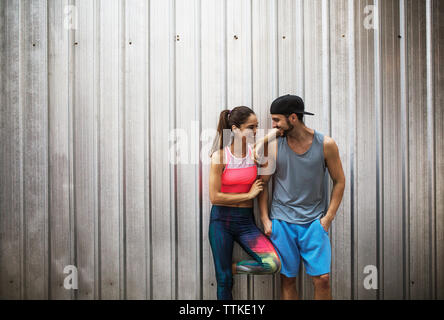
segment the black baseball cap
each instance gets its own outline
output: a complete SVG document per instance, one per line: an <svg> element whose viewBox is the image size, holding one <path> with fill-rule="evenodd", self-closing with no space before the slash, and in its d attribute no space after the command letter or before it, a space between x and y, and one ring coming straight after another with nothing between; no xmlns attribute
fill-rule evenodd
<svg viewBox="0 0 444 320"><path fill-rule="evenodd" d="M270 114L278 114L289 115L294 113L298 114L313 115L315 114L308 112L305 111L305 107L304 102L301 97L294 95L287 95L277 98L272 104L270 110Z"/></svg>

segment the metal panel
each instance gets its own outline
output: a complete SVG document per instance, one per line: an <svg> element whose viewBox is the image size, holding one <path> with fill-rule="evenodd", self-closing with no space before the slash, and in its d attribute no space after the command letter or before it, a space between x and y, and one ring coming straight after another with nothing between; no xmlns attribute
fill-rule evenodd
<svg viewBox="0 0 444 320"><path fill-rule="evenodd" d="M100 79L99 92L98 140L99 144L98 158L99 165L98 172L99 194L100 244L99 248L100 260L100 298L109 300L121 298L122 287L120 282L122 269L120 263L120 257L122 253L120 247L120 202L119 137L121 133L119 119L119 80L121 59L120 52L120 33L121 25L119 0L103 0L99 1L100 9L100 23L99 28L100 32L99 57L99 75Z"/></svg>
<svg viewBox="0 0 444 320"><path fill-rule="evenodd" d="M71 241L71 227L70 192L72 184L70 178L70 111L69 98L70 92L69 83L69 60L70 50L73 46L69 38L70 30L64 26L66 16L65 9L68 5L69 1L50 0L48 4L48 97L49 123L49 193L49 218L50 248L49 299L73 299L73 291L66 290L63 285L65 275L63 271L66 266L74 264L72 253L75 244Z"/></svg>
<svg viewBox="0 0 444 320"><path fill-rule="evenodd" d="M400 116L401 120L401 137L402 159L401 168L402 166L402 182L401 186L402 194L402 203L403 219L402 223L403 235L403 275L404 273L403 282L404 292L403 297L409 300L410 296L409 286L410 278L410 266L408 262L410 254L410 244L409 240L410 236L408 225L410 212L409 197L409 185L408 181L409 177L409 155L408 112L408 87L407 68L408 64L407 59L407 43L406 6L407 0L402 0L399 2L400 18L400 33L401 37L400 46L400 90L401 112Z"/></svg>
<svg viewBox="0 0 444 320"><path fill-rule="evenodd" d="M377 298L375 290L366 290L363 285L365 276L364 269L367 265L377 266L378 245L377 238L378 201L377 176L378 171L377 162L377 154L378 142L376 138L377 132L377 101L375 97L377 89L375 82L375 63L378 58L375 54L375 29L367 29L360 18L356 18L355 25L356 73L356 84L357 88L356 105L356 178L358 182L355 187L354 201L356 208L354 215L354 254L354 299L373 299ZM355 10L355 17L363 16L364 8L369 5L373 5L373 1L361 0L356 3Z"/></svg>
<svg viewBox="0 0 444 320"><path fill-rule="evenodd" d="M436 202L436 214L435 218L436 224L435 252L436 256L436 264L434 267L437 273L435 283L437 299L444 299L444 273L439 271L444 269L444 197L441 195L444 195L444 75L442 63L444 60L444 22L442 18L444 15L444 1L435 0L432 7L434 28L433 32L434 58L434 97L435 113L434 117L435 125L435 162L436 178L435 182L436 186L435 192Z"/></svg>
<svg viewBox="0 0 444 320"><path fill-rule="evenodd" d="M202 298L205 300L216 300L216 282L213 258L208 237L211 204L209 200L209 180L210 160L209 155L216 132L216 126L219 119L220 112L226 108L226 70L227 72L226 63L226 3L218 0L206 0L201 2L201 38L201 92L202 106L201 110L202 132L201 131L202 146L200 155L202 164L201 171L202 222L202 287Z"/></svg>
<svg viewBox="0 0 444 320"><path fill-rule="evenodd" d="M409 176L410 192L409 196L410 208L410 220L408 224L410 231L410 282L410 299L425 299L430 298L430 267L429 237L431 231L429 227L429 215L430 205L428 201L429 194L428 185L427 155L427 92L426 45L426 0L419 1L407 1L406 9L408 46L407 52L408 60L408 87L409 97L408 101L409 145Z"/></svg>
<svg viewBox="0 0 444 320"><path fill-rule="evenodd" d="M402 299L404 291L403 281L404 277L402 270L405 262L403 256L403 229L399 227L403 225L402 202L402 188L398 187L402 185L402 166L398 165L402 162L401 123L400 80L400 40L399 1L394 0L380 2L381 8L380 27L381 33L381 67L383 71L381 75L382 97L381 117L382 125L382 146L383 162L381 167L383 179L381 185L383 218L381 222L381 231L383 239L382 248L383 256L380 270L382 281L380 285L383 295L380 299Z"/></svg>
<svg viewBox="0 0 444 320"><path fill-rule="evenodd" d="M200 278L200 202L199 185L200 181L199 170L200 166L199 155L200 110L201 106L200 84L200 0L176 0L176 120L176 129L180 136L177 145L180 159L177 165L177 222L177 255L176 259L177 267L177 299L200 299Z"/></svg>
<svg viewBox="0 0 444 320"><path fill-rule="evenodd" d="M74 146L74 198L76 233L76 264L79 276L78 283L79 289L76 293L78 299L98 299L98 271L97 254L98 236L97 227L98 203L97 198L98 194L97 173L97 114L98 106L97 95L98 91L97 84L98 76L96 72L98 66L97 51L97 42L98 38L96 25L98 12L97 7L97 1L77 0L76 4L78 12L78 29L75 33L74 72L73 140Z"/></svg>
<svg viewBox="0 0 444 320"><path fill-rule="evenodd" d="M291 93L302 95L315 117L307 117L307 125L333 137L338 144L347 180L344 197L330 232L333 250L332 275L333 299L444 299L443 200L444 185L443 144L444 128L442 59L444 6L441 0L295 0L263 1L108 0L18 1L0 0L0 141L0 299L216 299L213 259L208 241L208 227L211 204L208 196L209 153L220 112L243 104L254 108L262 129L270 128L269 105L276 96ZM236 299L279 299L280 277L235 275L233 292ZM79 290L65 290L63 268L68 265L78 266ZM302 299L313 298L313 284L302 267L297 288ZM366 289L364 267L371 265L378 267L378 290ZM250 258L236 244L233 260ZM173 154L177 153L190 164L173 164ZM66 28L72 14L78 21L77 29ZM183 129L181 136L172 137L173 129ZM183 151L179 142L185 138L188 143Z"/></svg>
<svg viewBox="0 0 444 320"><path fill-rule="evenodd" d="M22 20L23 36L21 62L27 72L23 76L21 86L23 90L23 165L24 229L26 236L24 258L26 262L25 267L25 286L24 299L47 298L48 294L48 212L48 92L47 73L47 12L46 1L22 2Z"/></svg>
<svg viewBox="0 0 444 320"><path fill-rule="evenodd" d="M126 284L127 288L126 295L128 299L144 299L148 298L149 276L150 272L147 259L148 234L148 217L149 213L148 206L149 200L148 193L151 187L146 185L150 175L145 165L149 160L146 154L147 140L148 89L148 31L149 22L148 17L148 1L128 0L125 4L125 65L124 132L124 154L125 200L126 266Z"/></svg>
<svg viewBox="0 0 444 320"><path fill-rule="evenodd" d="M353 0L342 0L335 6L331 6L330 10L331 14L330 18L331 28L330 32L331 46L331 92L342 92L342 94L331 94L331 109L335 111L331 113L331 136L336 142L338 146L346 179L346 188L344 192L343 200L331 228L332 258L332 272L331 276L332 290L332 296L337 299L351 299L353 275L352 270L352 233L351 226L353 213L351 200L353 183L352 178L353 158L352 153L354 125L353 113L355 106L355 88L353 80L354 74L354 29L353 20L349 19L353 14Z"/></svg>
<svg viewBox="0 0 444 320"><path fill-rule="evenodd" d="M299 45L304 42L304 25L303 0L283 0L278 2L278 65L278 82L279 96L286 94L296 94L301 96L305 96L304 91L304 46Z"/></svg>
<svg viewBox="0 0 444 320"><path fill-rule="evenodd" d="M175 295L175 230L174 220L175 216L175 195L174 188L175 178L171 168L169 153L169 135L174 126L174 89L174 66L174 43L175 39L173 1L156 0L150 2L150 104L151 108L149 145L152 158L150 164L151 177L150 181L151 191L151 233L150 242L152 259L150 261L152 271L150 275L152 279L151 294L151 299L173 299Z"/></svg>
<svg viewBox="0 0 444 320"><path fill-rule="evenodd" d="M324 58L328 59L328 49L326 49L328 45L328 15L328 4L320 0L306 0L303 5L304 23L304 87L304 100L307 110L314 113L316 116L305 116L305 122L308 126L317 130L327 135L329 134L328 125L324 120L325 114L328 118L329 97L325 97L324 91L328 93L328 83L325 83L324 78L329 76L329 70L324 68ZM323 109L327 106L327 110Z"/></svg>
<svg viewBox="0 0 444 320"><path fill-rule="evenodd" d="M21 82L21 67L20 45L22 36L20 18L20 2L13 0L7 0L0 3L2 39L1 44L1 72L2 76L1 87L1 131L0 194L0 233L1 237L0 246L0 262L0 296L4 299L24 299L24 269L25 263L24 259L23 190L23 137L22 120L23 112Z"/></svg>

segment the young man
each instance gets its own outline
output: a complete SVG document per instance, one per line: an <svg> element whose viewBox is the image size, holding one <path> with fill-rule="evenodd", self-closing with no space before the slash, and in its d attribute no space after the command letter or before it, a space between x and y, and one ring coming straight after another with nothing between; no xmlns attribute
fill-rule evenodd
<svg viewBox="0 0 444 320"><path fill-rule="evenodd" d="M315 115L305 111L303 100L299 96L286 95L275 100L271 106L271 112L273 123L273 128L278 128L282 136L268 144L264 149L269 151L267 165L261 177L265 183L263 191L259 197L259 205L265 234L269 236L279 255L282 264L281 275L281 298L285 300L298 299L295 278L298 274L301 258L304 262L308 274L312 277L315 291L314 299L331 299L330 279L331 255L331 247L328 232L342 199L345 186L345 179L337 145L333 139L305 126L303 119L304 115ZM333 181L333 188L328 210L324 186L327 168ZM270 213L268 209L268 182L273 176L273 194Z"/></svg>

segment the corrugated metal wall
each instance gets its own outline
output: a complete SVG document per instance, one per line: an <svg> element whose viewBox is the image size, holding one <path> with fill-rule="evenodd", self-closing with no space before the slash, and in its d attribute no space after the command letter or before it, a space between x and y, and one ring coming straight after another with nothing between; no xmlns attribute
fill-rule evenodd
<svg viewBox="0 0 444 320"><path fill-rule="evenodd" d="M207 235L209 214L207 147L221 110L239 105L254 106L262 128L271 128L268 106L280 94L295 93L304 97L308 108L318 116L306 120L308 125L332 136L338 143L347 180L344 198L332 228L333 263L332 284L334 299L444 299L444 81L442 67L444 51L444 0L150 0L0 0L1 127L0 132L0 299L215 299L216 287L212 259ZM279 299L278 276L235 276L234 296L238 299ZM176 140L185 138L189 144L188 165L169 163L170 150L175 152ZM63 285L66 265L76 265L79 277L79 290L66 290ZM378 267L378 290L368 290L363 286L368 264ZM302 298L312 298L313 290L309 277L301 276L297 284ZM234 258L245 257L238 246ZM170 134L177 127L179 135Z"/></svg>

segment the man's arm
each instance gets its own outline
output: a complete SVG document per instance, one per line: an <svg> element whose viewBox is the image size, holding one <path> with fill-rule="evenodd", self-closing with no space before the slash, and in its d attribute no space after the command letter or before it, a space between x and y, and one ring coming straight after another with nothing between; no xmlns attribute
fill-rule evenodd
<svg viewBox="0 0 444 320"><path fill-rule="evenodd" d="M268 146L272 144L272 142L276 140L280 135L280 131L279 130L274 128L275 129L271 129L267 135L261 139L260 139L253 145L253 149L254 151L253 156L255 160L260 160L262 155L265 154L264 156L266 157L267 150Z"/></svg>
<svg viewBox="0 0 444 320"><path fill-rule="evenodd" d="M345 187L345 177L337 145L333 139L329 137L325 137L324 146L324 154L327 167L330 175L333 181L333 190L332 190L330 202L328 210L325 216L320 221L325 230L328 231L339 207L342 200Z"/></svg>

